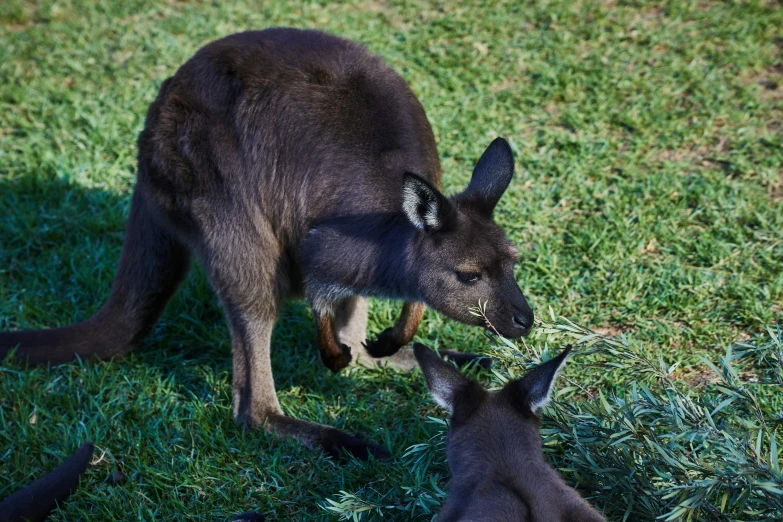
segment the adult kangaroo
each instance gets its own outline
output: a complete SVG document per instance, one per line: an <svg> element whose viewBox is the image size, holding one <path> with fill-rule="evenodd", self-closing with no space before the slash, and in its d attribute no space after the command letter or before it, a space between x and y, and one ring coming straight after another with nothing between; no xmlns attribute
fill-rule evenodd
<svg viewBox="0 0 783 522"><path fill-rule="evenodd" d="M411 341L427 305L458 321L483 326L483 320L468 313L480 298L488 300L487 315L500 334L517 339L533 326L533 313L514 279L515 249L491 217L495 206L511 179L515 165L507 142L497 138L481 156L466 190L448 199L438 191L441 172L434 137L422 106L401 77L361 45L317 31L278 28L234 34L205 46L161 86L138 140L138 172L120 261L107 303L88 320L62 329L0 333L0 357L16 347L16 356L35 364L62 363L78 356L106 358L126 354L148 333L187 271L191 253L204 265L227 317L232 337L234 418L247 426L267 428L333 454L345 450L359 457L389 455L384 448L333 428L284 416L277 399L270 361L270 337L284 299L304 295L313 308L322 360L334 372L350 363L352 355L363 355L368 295L405 300L399 320L365 348L370 356L389 356Z"/></svg>
<svg viewBox="0 0 783 522"><path fill-rule="evenodd" d="M478 382L467 378L425 346L417 343L414 350L432 395L436 402L451 414L447 443L448 464L452 475L448 498L437 518L439 522L605 522L604 518L558 475L544 460L537 411L550 401L553 385L571 350L568 346L560 355L542 364L520 379L509 382L498 392L486 392Z"/></svg>

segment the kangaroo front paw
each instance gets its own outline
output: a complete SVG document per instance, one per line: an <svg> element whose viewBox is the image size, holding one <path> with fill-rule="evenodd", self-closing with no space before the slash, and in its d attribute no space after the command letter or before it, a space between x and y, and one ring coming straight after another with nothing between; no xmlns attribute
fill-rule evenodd
<svg viewBox="0 0 783 522"><path fill-rule="evenodd" d="M331 353L325 350L320 350L321 358L325 366L333 372L335 373L349 365L352 359L350 347L344 344L339 345L341 352L338 354Z"/></svg>
<svg viewBox="0 0 783 522"><path fill-rule="evenodd" d="M367 460L371 454L376 459L380 461L391 461L391 455L386 449L379 445L365 439L360 434L352 435L337 429L330 429L321 441L320 444L326 454L337 460L345 461L347 456L351 455L361 460Z"/></svg>
<svg viewBox="0 0 783 522"><path fill-rule="evenodd" d="M364 344L365 349L372 357L377 358L386 357L396 354L404 345L395 337L393 328L387 328L374 340L369 341Z"/></svg>

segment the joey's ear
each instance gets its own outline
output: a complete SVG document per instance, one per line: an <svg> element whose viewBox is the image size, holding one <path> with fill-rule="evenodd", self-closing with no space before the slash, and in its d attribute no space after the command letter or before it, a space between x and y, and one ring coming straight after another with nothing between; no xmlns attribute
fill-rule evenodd
<svg viewBox="0 0 783 522"><path fill-rule="evenodd" d="M434 232L443 228L446 224L452 211L450 202L436 189L420 176L405 172L403 182L403 210L408 219L416 228L429 232Z"/></svg>
<svg viewBox="0 0 783 522"><path fill-rule="evenodd" d="M531 371L520 380L511 384L517 388L517 396L521 396L524 403L533 413L547 405L550 401L554 382L558 374L564 366L566 360L572 349L570 344L556 357L540 365Z"/></svg>
<svg viewBox="0 0 783 522"><path fill-rule="evenodd" d="M487 217L491 216L498 201L507 188L512 178L514 171L514 160L512 151L507 141L499 137L492 142L482 155L475 167L468 187L461 193L459 197L473 205L477 210Z"/></svg>
<svg viewBox="0 0 783 522"><path fill-rule="evenodd" d="M451 413L454 411L454 399L457 392L470 384L469 379L464 376L453 366L445 361L432 350L417 342L414 346L414 354L424 374L430 392L437 404Z"/></svg>

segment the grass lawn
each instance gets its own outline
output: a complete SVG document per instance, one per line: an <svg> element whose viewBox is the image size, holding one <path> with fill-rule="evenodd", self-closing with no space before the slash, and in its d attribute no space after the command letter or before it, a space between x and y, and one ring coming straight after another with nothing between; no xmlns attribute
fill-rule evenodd
<svg viewBox="0 0 783 522"><path fill-rule="evenodd" d="M517 155L517 173L495 215L524 254L517 274L522 288L541 316L550 307L559 315L613 337L623 332L643 354L678 364L673 376L696 393L711 380L700 355L715 361L729 343L754 337L783 319L783 9L775 2L521 2L253 2L41 1L4 0L0 5L0 330L61 326L89 317L108 294L121 244L135 172L136 138L158 86L203 44L229 33L280 25L323 29L364 43L405 77L419 97L433 125L443 163L446 193L463 188L479 155L497 134L509 138ZM260 432L243 433L231 420L229 333L202 270L196 266L152 334L130 357L117 361L28 370L10 360L0 366L0 499L52 468L83 441L92 440L100 448L77 493L51 520L218 520L255 508L278 520L337 520L318 505L343 490L381 499L392 506L412 502L407 510L386 510L383 520L431 519L414 484L448 485L445 455L440 451L422 478L408 465L352 462L342 466L291 441L276 440ZM282 406L288 414L364 433L400 457L410 445L426 442L442 428L425 417L442 415L428 397L421 374L378 370L332 375L319 362L312 319L303 302L288 305L273 339L273 364ZM460 326L429 311L416 339L435 347L485 352L490 344L479 329ZM565 376L585 389L574 397L626 389L640 377L621 368L583 366L575 356ZM399 304L374 301L369 326L376 334L392 322ZM770 386L763 392L772 411L783 411L783 392ZM106 477L119 466L128 480L112 487ZM587 488L584 493L602 508L607 496ZM578 477L565 471L570 484L579 485Z"/></svg>

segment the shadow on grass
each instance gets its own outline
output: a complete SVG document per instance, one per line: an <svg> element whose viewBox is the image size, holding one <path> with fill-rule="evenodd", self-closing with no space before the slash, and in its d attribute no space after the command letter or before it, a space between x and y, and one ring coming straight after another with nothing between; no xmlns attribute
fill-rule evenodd
<svg viewBox="0 0 783 522"><path fill-rule="evenodd" d="M43 179L34 176L17 180L0 179L0 241L4 246L0 251L0 299L0 328L4 330L55 327L86 319L98 309L108 296L122 244L130 196L96 188L87 188L59 178ZM201 267L194 261L188 275L151 334L130 357L152 367L156 367L187 390L196 393L206 384L195 377L191 368L209 366L216 373L231 373L230 337L223 313ZM315 327L307 304L302 301L290 301L285 306L274 331L272 342L272 359L278 391L282 393L292 386L300 386L316 393L326 393L337 384L328 380L335 379L345 385L345 376L333 376L320 364L315 343Z"/></svg>

